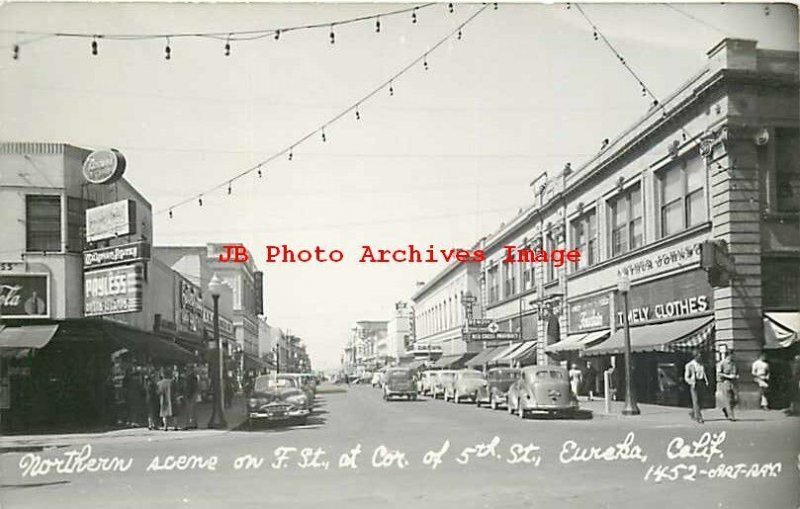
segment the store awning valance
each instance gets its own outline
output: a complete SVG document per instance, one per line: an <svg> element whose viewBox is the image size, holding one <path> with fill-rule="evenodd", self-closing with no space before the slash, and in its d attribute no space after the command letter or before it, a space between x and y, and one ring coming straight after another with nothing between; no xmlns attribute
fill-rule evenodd
<svg viewBox="0 0 800 509"><path fill-rule="evenodd" d="M47 325L31 325L7 326L0 328L0 348L41 348L48 344L59 329L59 324L49 324Z"/></svg>
<svg viewBox="0 0 800 509"><path fill-rule="evenodd" d="M800 340L800 312L769 312L764 314L764 335L765 339L764 348L772 350L789 347L795 342Z"/></svg>
<svg viewBox="0 0 800 509"><path fill-rule="evenodd" d="M171 340L158 335L120 325L103 324L103 328L108 336L117 344L129 350L134 354L138 353L147 355L156 361L182 363L198 362L200 359L194 355L194 352L187 350Z"/></svg>
<svg viewBox="0 0 800 509"><path fill-rule="evenodd" d="M443 356L434 363L432 367L444 369L458 369L464 366L468 360L477 355L473 353L468 353L466 354L460 354Z"/></svg>
<svg viewBox="0 0 800 509"><path fill-rule="evenodd" d="M479 367L484 364L488 364L491 359L501 351L507 348L506 344L502 346L494 347L490 347L485 349L480 352L474 357L467 362L467 367Z"/></svg>
<svg viewBox="0 0 800 509"><path fill-rule="evenodd" d="M535 348L538 341L528 341L516 344L513 349L510 349L501 356L494 359L494 362L500 364L510 364L528 356Z"/></svg>
<svg viewBox="0 0 800 509"><path fill-rule="evenodd" d="M666 351L672 351L685 344L707 339L710 333L708 329L713 328L713 317L707 316L683 320L634 327L630 329L631 347L631 352ZM619 354L624 352L624 329L620 328L605 341L582 351L582 355L586 356Z"/></svg>
<svg viewBox="0 0 800 509"><path fill-rule="evenodd" d="M525 342L517 342L511 344L504 347L499 348L497 351L492 353L492 357L490 357L488 363L491 364L496 363L510 354L522 346Z"/></svg>
<svg viewBox="0 0 800 509"><path fill-rule="evenodd" d="M265 369L269 367L268 363L250 354L246 353L243 356L244 369L251 370L258 370Z"/></svg>
<svg viewBox="0 0 800 509"><path fill-rule="evenodd" d="M546 347L545 351L549 353L560 353L570 351L580 351L604 339L610 335L610 330L602 330L599 331L588 333L570 335L564 340Z"/></svg>

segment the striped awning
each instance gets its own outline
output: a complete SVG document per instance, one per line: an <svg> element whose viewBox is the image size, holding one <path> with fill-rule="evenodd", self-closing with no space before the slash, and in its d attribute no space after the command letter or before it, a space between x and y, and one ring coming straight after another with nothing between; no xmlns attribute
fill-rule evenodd
<svg viewBox="0 0 800 509"><path fill-rule="evenodd" d="M54 337L59 328L59 324L49 324L47 325L0 326L0 348L41 348L48 344L50 340Z"/></svg>
<svg viewBox="0 0 800 509"><path fill-rule="evenodd" d="M526 356L531 353L533 348L534 350L538 341L527 341L525 342L516 344L513 349L509 350L501 356L494 359L494 362L502 364L510 364Z"/></svg>
<svg viewBox="0 0 800 509"><path fill-rule="evenodd" d="M630 343L632 352L666 352L679 350L694 344L695 349L710 337L710 333L713 328L713 317L706 316L695 318L641 326L630 328ZM625 342L624 329L620 328L606 340L581 352L585 356L602 355L610 355L623 353Z"/></svg>
<svg viewBox="0 0 800 509"><path fill-rule="evenodd" d="M500 362L500 359L504 359L506 357L514 351L521 347L525 343L519 342L506 346L501 348L489 359L488 363L495 363Z"/></svg>
<svg viewBox="0 0 800 509"><path fill-rule="evenodd" d="M503 350L507 349L506 345L495 347L490 347L485 349L480 352L473 358L467 362L467 366L471 367L476 366L481 366L484 364L488 364L491 359Z"/></svg>
<svg viewBox="0 0 800 509"><path fill-rule="evenodd" d="M714 323L713 320L705 326L706 327L695 334L687 336L686 338L664 345L666 351L692 351L700 349L703 349L708 346L709 340L712 336L714 331Z"/></svg>
<svg viewBox="0 0 800 509"><path fill-rule="evenodd" d="M795 342L800 340L800 312L769 312L764 314L764 335L765 339L764 348L772 350L789 347Z"/></svg>
<svg viewBox="0 0 800 509"><path fill-rule="evenodd" d="M579 351L594 344L604 339L610 335L610 330L602 330L595 332L580 334L569 335L565 340L548 346L544 349L547 353L560 353L570 351Z"/></svg>

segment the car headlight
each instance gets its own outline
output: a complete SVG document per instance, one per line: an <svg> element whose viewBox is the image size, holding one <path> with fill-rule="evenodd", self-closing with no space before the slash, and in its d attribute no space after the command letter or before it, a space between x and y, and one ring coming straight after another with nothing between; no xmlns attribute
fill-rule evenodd
<svg viewBox="0 0 800 509"><path fill-rule="evenodd" d="M259 402L259 400L254 398L250 398L248 401L248 406L253 407L254 407L258 406Z"/></svg>

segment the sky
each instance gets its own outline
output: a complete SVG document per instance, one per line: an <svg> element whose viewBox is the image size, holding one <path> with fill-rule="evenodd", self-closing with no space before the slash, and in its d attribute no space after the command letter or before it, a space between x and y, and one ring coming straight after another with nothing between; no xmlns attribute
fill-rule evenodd
<svg viewBox="0 0 800 509"><path fill-rule="evenodd" d="M372 21L335 27L335 44L329 44L329 28L291 32L279 38L232 42L230 56L224 56L225 39L171 38L171 60L164 60L165 39L99 40L98 56L91 56L91 39L53 37L36 40L17 31L103 34L221 32L309 25L383 13L416 4L363 3L265 4L0 3L0 139L10 141L54 141L92 148L118 148L127 158L126 178L160 211L222 183L224 188L204 195L202 208L194 200L154 219L155 245L200 245L210 242L244 242L265 274L265 305L268 322L303 337L315 368L335 368L355 320L390 320L396 301L410 299L417 281L429 280L444 264L358 264L361 248L469 247L533 202L530 184L542 171L559 171L568 161L576 168L598 151L604 138L612 138L647 112L650 101L577 11L562 4L503 4L487 9L435 51L430 49L482 6L457 2L451 14L446 3L418 9L416 24L409 14L382 17L380 34ZM758 48L798 50L798 17L794 6L755 4L708 4L581 4L587 15L659 98L667 95L704 66L707 51L726 36L758 40ZM263 167L263 178L252 175L234 182L229 196L225 183L239 172L279 152L321 126L427 51L429 70L418 64L382 91L359 106L360 120L350 113L325 129L326 141L315 135L294 149L292 162L283 156ZM343 263L266 263L266 246L285 244L294 249L340 249L346 254ZM21 43L19 60L12 60L12 45Z"/></svg>

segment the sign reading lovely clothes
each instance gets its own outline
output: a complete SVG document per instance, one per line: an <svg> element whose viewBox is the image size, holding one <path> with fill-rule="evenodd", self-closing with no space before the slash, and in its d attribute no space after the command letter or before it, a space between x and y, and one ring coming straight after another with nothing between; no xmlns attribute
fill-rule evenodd
<svg viewBox="0 0 800 509"><path fill-rule="evenodd" d="M85 290L84 295L84 316L98 316L142 311L143 277L143 268L141 264L132 264L118 267L97 270L84 273Z"/></svg>
<svg viewBox="0 0 800 509"><path fill-rule="evenodd" d="M713 309L713 291L703 270L693 270L685 273L639 285L632 286L629 295L629 307L628 318L631 325L636 325L666 321L691 317L710 313ZM621 326L623 322L623 312L617 312L617 324ZM621 310L622 304L619 296L617 296L616 309Z"/></svg>
<svg viewBox="0 0 800 509"><path fill-rule="evenodd" d="M95 242L99 241L136 233L136 203L132 200L121 200L119 201L96 207L91 208L86 210L86 238L87 242Z"/></svg>
<svg viewBox="0 0 800 509"><path fill-rule="evenodd" d="M49 318L49 274L23 273L21 274L0 274L0 317L8 319L29 318Z"/></svg>
<svg viewBox="0 0 800 509"><path fill-rule="evenodd" d="M593 296L572 301L568 304L569 310L569 333L585 332L610 328L610 308L609 310L610 299L607 294Z"/></svg>

